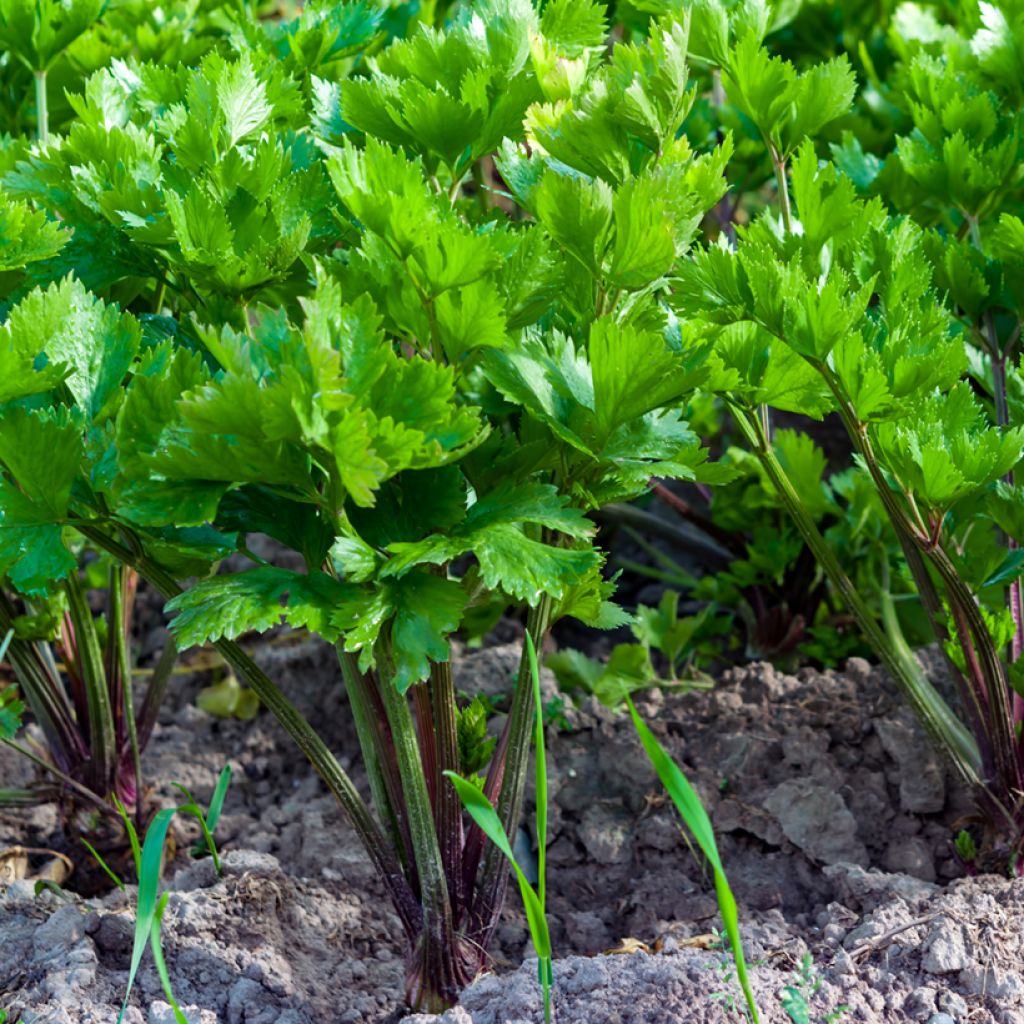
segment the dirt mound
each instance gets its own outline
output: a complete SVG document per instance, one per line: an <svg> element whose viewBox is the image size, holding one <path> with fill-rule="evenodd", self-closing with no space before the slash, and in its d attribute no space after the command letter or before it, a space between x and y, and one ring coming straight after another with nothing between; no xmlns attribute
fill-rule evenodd
<svg viewBox="0 0 1024 1024"><path fill-rule="evenodd" d="M853 1020L1024 1022L1023 949L1011 922L1019 919L1024 885L990 877L958 880L950 838L969 801L930 750L883 673L855 660L843 672L784 675L763 664L729 672L711 694L651 695L640 708L690 776L713 813L727 870L742 907L756 985L768 1020L785 1020L778 999L806 952L812 953L821 985L811 1004L814 1023L845 1003ZM227 852L225 878L216 880L208 863L179 859L164 929L166 954L177 994L195 1021L334 1024L396 1021L401 993L400 931L353 835L314 775L269 715L250 723L211 720L192 705L199 678L179 683L147 755L148 777L184 782L204 801L226 760L236 769L218 836ZM645 1021L735 1020L739 997L722 952L699 948L718 922L710 878L661 793L627 720L591 702L560 717L550 732L551 809L549 898L556 951L566 958L556 970L560 1020L606 1019ZM131 914L121 893L90 901L57 897L16 882L0 897L0 1007L33 1021L112 1021L123 990L130 949ZM295 701L320 724L345 764L357 760L355 738L331 649L312 643L261 646L255 653ZM471 987L447 1021L537 1020L537 995L526 930L518 906L511 906L499 931L494 970ZM456 680L469 692L507 690L519 651L510 643L460 657ZM0 817L0 844L60 845L52 809ZM172 1020L153 969L144 968L130 1020ZM593 958L626 938L660 953Z"/></svg>

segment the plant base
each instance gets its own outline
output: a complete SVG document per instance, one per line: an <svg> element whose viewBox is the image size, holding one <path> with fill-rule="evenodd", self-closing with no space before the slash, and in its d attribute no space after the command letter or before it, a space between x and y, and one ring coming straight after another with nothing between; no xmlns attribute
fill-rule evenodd
<svg viewBox="0 0 1024 1024"><path fill-rule="evenodd" d="M451 943L444 943L424 934L408 956L406 968L406 1003L415 1013L441 1013L455 1004L461 991L471 983L484 966L484 953L459 935Z"/></svg>

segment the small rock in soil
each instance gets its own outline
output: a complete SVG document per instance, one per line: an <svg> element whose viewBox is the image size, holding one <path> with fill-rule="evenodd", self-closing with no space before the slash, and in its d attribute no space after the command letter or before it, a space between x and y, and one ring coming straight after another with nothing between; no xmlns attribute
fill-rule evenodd
<svg viewBox="0 0 1024 1024"><path fill-rule="evenodd" d="M627 863L631 858L631 834L630 821L624 815L616 813L600 804L595 804L584 810L578 832L580 840L589 855L597 864L608 865Z"/></svg>
<svg viewBox="0 0 1024 1024"><path fill-rule="evenodd" d="M150 1006L147 1018L147 1024L176 1024L177 1020L173 1007L166 1002L156 1001ZM216 1014L211 1011L202 1009L197 1006L179 1006L189 1024L217 1024Z"/></svg>
<svg viewBox="0 0 1024 1024"><path fill-rule="evenodd" d="M839 862L867 863L867 850L857 838L857 824L841 796L834 789L802 780L783 782L773 790L764 801L764 807L776 817L786 837L805 854L826 864L835 864Z"/></svg>
<svg viewBox="0 0 1024 1024"><path fill-rule="evenodd" d="M916 813L929 813L941 811L946 802L945 768L935 751L916 725L909 711L901 709L897 714L877 721L875 727L883 747L898 767L901 806L903 810Z"/></svg>
<svg viewBox="0 0 1024 1024"><path fill-rule="evenodd" d="M928 974L939 975L948 974L960 971L968 967L972 963L966 947L962 926L948 919L942 919L933 928L928 939L922 963L923 968Z"/></svg>

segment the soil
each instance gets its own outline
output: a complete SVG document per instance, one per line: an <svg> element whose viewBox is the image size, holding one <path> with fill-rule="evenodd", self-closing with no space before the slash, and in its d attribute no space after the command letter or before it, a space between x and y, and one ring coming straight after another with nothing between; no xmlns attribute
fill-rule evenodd
<svg viewBox="0 0 1024 1024"><path fill-rule="evenodd" d="M1024 944L1017 926L1024 908L1024 883L991 876L964 878L950 840L970 814L970 799L931 751L884 673L855 658L841 672L782 674L764 663L728 671L711 693L649 694L638 707L693 781L711 812L737 900L763 1020L788 1022L780 1001L805 953L813 958L812 1024L847 1005L843 1020L1024 1024ZM269 714L249 723L211 718L194 707L195 694L208 678L179 676L144 760L148 778L164 781L157 795L169 805L176 780L205 802L225 761L235 772L218 833L225 873L217 879L210 860L190 861L186 828L167 876L171 894L162 932L174 990L190 1021L206 1024L381 1024L401 1021L402 968L401 932L353 834L319 781ZM741 998L728 960L716 942L717 910L711 878L658 787L627 719L591 702L566 712L549 731L550 787L549 902L554 948L557 1021L703 1022L741 1020ZM18 881L0 887L0 1006L15 1021L114 1024L123 994L132 940L132 889L87 900ZM331 649L314 641L260 644L252 653L323 733L360 785L356 740ZM477 980L441 1024L542 1021L528 935L516 897L511 897L494 951L493 971ZM507 692L520 651L512 642L459 654L456 678L468 692ZM0 812L0 850L11 845L63 848L55 809ZM174 1022L148 954L125 1021ZM13 754L0 753L0 777L13 786L31 776Z"/></svg>

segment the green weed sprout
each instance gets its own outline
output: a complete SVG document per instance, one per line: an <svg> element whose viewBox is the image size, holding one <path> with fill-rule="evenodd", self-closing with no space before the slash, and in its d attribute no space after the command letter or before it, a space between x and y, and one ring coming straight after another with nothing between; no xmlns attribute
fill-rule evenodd
<svg viewBox="0 0 1024 1024"><path fill-rule="evenodd" d="M150 947L165 996L173 1010L177 1024L189 1024L174 996L162 949L161 926L169 897L167 893L158 894L165 841L170 824L176 814L188 814L198 818L204 841L198 845L207 848L212 856L217 873L221 875L221 864L213 835L220 816L231 776L230 766L225 766L220 775L206 815L185 786L174 785L186 797L186 803L159 811L146 831L144 843L140 844L138 832L124 805L114 797L131 844L138 882L138 890L134 941L126 993L117 1024L123 1021L132 989L147 943ZM101 867L119 888L125 890L125 884L93 847L86 844Z"/></svg>
<svg viewBox="0 0 1024 1024"><path fill-rule="evenodd" d="M758 1011L750 984L739 932L738 910L719 855L711 821L694 789L639 715L631 698L627 695L625 699L642 744L659 778L713 869L718 904L735 963L738 980L744 994L751 1019L755 1024L759 1022Z"/></svg>
<svg viewBox="0 0 1024 1024"><path fill-rule="evenodd" d="M815 967L810 953L805 953L794 975L793 982L784 988L780 1001L783 1009L793 1024L811 1024L810 1000L817 994L821 987L822 980ZM822 1024L836 1024L851 1008L843 1004L822 1018Z"/></svg>
<svg viewBox="0 0 1024 1024"><path fill-rule="evenodd" d="M551 988L553 979L551 938L546 917L546 850L548 793L543 726L543 712L536 649L531 635L527 631L526 640L535 707L536 807L536 829L538 848L538 882L535 890L515 859L511 844L494 807L488 799L475 785L450 770L444 773L454 785L465 808L487 837L506 857L514 870L519 886L533 944L538 957L538 974L543 993L545 1024L552 1021Z"/></svg>

